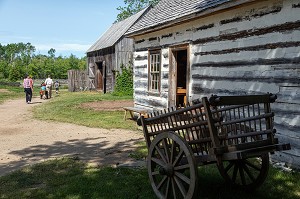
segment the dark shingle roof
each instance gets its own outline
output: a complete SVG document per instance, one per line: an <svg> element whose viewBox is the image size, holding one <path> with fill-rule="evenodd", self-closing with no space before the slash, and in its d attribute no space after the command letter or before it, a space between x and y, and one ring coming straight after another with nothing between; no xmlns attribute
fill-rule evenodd
<svg viewBox="0 0 300 199"><path fill-rule="evenodd" d="M231 0L161 0L156 6L151 9L143 16L127 31L126 36L143 30L150 29L157 26L168 23L176 19L184 17L190 15L196 14L210 8L216 7L227 2L233 1Z"/></svg>
<svg viewBox="0 0 300 199"><path fill-rule="evenodd" d="M122 21L118 22L114 24L97 40L87 51L87 53L95 51L109 47L113 46L125 33L139 18L148 8L146 8L141 11L130 17Z"/></svg>

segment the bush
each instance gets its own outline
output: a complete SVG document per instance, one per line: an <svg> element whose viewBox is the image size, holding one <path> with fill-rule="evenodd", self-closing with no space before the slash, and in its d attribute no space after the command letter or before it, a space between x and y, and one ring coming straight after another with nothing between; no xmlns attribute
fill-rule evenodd
<svg viewBox="0 0 300 199"><path fill-rule="evenodd" d="M128 65L128 67L122 64L121 67L120 66L122 72L117 74L116 79L116 83L114 91L112 94L114 95L121 96L132 96L133 94L133 69L131 65Z"/></svg>

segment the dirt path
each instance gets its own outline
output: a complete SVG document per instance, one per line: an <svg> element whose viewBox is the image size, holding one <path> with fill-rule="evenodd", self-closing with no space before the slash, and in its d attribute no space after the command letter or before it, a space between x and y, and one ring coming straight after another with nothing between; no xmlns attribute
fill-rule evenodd
<svg viewBox="0 0 300 199"><path fill-rule="evenodd" d="M129 164L135 161L128 157L134 148L137 142L143 140L143 136L140 132L136 132L125 130L109 130L97 128L91 128L72 124L55 122L50 122L33 119L31 110L34 106L48 102L35 97L32 104L26 104L25 99L11 100L0 105L0 175L8 174L7 173L29 164L33 164L50 158L66 156L70 156L75 157L92 164L101 165Z"/></svg>

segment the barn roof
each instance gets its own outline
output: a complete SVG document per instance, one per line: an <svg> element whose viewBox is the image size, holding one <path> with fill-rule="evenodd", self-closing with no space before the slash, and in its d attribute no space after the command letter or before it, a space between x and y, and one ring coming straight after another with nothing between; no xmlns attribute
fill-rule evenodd
<svg viewBox="0 0 300 199"><path fill-rule="evenodd" d="M139 18L148 8L148 7L133 15L126 19L121 21L114 24L97 40L87 51L87 53L110 47L116 44L117 42L125 33Z"/></svg>
<svg viewBox="0 0 300 199"><path fill-rule="evenodd" d="M178 22L179 19L184 20L188 20L200 16L205 12L208 14L218 10L213 8L222 7L220 6L229 2L234 2L230 5L232 6L247 2L250 0L242 0L238 1L230 0L160 0L159 3L142 16L126 33L127 36L131 36L137 34L141 34L146 32L155 30L156 28L169 26Z"/></svg>

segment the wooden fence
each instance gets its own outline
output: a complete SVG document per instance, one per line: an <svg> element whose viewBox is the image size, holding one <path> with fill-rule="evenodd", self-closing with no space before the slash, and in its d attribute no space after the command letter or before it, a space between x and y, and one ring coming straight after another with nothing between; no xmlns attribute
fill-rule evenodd
<svg viewBox="0 0 300 199"><path fill-rule="evenodd" d="M87 72L84 70L69 70L68 73L68 91L73 92L79 91L83 91L88 90L88 79Z"/></svg>

